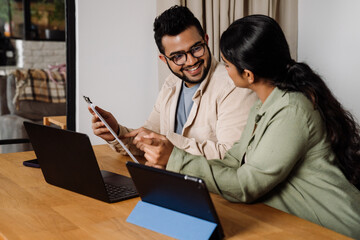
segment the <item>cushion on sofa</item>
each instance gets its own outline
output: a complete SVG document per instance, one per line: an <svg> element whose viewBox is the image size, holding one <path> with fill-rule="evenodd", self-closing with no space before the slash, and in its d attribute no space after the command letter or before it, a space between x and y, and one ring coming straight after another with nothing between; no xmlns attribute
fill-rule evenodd
<svg viewBox="0 0 360 240"><path fill-rule="evenodd" d="M37 120L41 120L45 116L50 116L65 115L66 113L65 80L60 74L54 74L53 77L60 82L54 82L48 78L48 73L43 70L17 70L8 76L7 81L7 103L10 114L19 116L36 121Z"/></svg>
<svg viewBox="0 0 360 240"><path fill-rule="evenodd" d="M66 103L65 92L65 75L61 72L57 71L53 71L41 69L18 69L12 73L16 77L15 81L16 87L16 92L14 100L15 105L17 101L26 100L31 100L44 102L61 103Z"/></svg>

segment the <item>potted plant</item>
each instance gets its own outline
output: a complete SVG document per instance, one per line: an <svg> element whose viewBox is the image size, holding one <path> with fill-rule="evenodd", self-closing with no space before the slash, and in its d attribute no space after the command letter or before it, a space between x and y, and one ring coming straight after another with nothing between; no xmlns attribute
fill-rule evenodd
<svg viewBox="0 0 360 240"><path fill-rule="evenodd" d="M45 35L47 39L62 41L66 40L65 39L65 29L64 31L65 23L65 5L64 0L54 0L53 3L53 7L54 11L49 12L48 19L48 27L45 31Z"/></svg>

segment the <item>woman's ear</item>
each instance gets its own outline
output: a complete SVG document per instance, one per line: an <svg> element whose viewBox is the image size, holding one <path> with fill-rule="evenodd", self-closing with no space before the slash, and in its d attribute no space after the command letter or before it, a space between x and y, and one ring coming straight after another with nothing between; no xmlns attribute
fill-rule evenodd
<svg viewBox="0 0 360 240"><path fill-rule="evenodd" d="M252 71L245 69L243 72L244 76L243 77L248 81L249 85L253 84L255 79L255 77Z"/></svg>

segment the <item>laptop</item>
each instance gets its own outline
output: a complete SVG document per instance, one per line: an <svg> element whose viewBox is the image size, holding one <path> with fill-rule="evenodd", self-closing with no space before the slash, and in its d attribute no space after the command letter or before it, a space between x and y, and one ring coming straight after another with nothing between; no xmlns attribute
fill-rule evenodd
<svg viewBox="0 0 360 240"><path fill-rule="evenodd" d="M52 185L62 188L93 198L110 203L120 201L139 196L131 178L104 170L100 170L88 136L84 134L28 122L24 122L24 125L36 155L46 182Z"/></svg>
<svg viewBox="0 0 360 240"><path fill-rule="evenodd" d="M205 183L202 179L169 171L159 169L131 162L127 162L126 165L142 201L148 203L198 218L217 224L217 226L210 239L222 239L224 236L223 230L219 219Z"/></svg>

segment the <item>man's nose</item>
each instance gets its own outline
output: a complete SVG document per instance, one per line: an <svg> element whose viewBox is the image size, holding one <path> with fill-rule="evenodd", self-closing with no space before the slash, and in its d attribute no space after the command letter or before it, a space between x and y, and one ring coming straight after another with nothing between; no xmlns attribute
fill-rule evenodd
<svg viewBox="0 0 360 240"><path fill-rule="evenodd" d="M191 65L195 64L198 60L195 56L194 58L193 56L189 51L187 54L187 58L186 65Z"/></svg>

